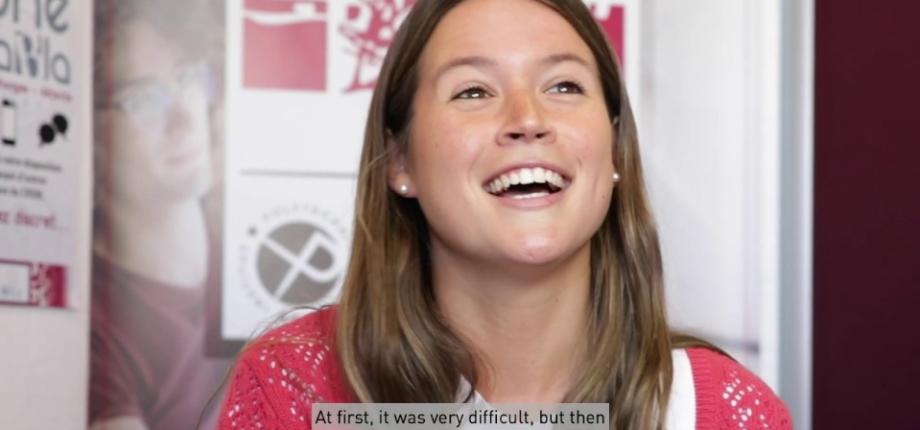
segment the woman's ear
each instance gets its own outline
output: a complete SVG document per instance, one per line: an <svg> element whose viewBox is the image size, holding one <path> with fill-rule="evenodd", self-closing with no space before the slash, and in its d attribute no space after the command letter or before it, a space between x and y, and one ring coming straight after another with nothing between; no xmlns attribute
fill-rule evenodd
<svg viewBox="0 0 920 430"><path fill-rule="evenodd" d="M416 191L409 171L407 167L407 155L400 147L395 137L388 131L387 134L387 145L389 149L388 160L388 182L389 186L394 192L403 197L410 198L416 197Z"/></svg>

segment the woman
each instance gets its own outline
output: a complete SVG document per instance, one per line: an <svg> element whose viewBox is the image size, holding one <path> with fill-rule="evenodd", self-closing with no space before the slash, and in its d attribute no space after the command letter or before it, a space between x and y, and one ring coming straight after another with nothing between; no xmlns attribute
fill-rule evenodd
<svg viewBox="0 0 920 430"><path fill-rule="evenodd" d="M222 428L308 428L312 402L450 402L474 399L495 403L609 402L612 428L723 428L791 427L784 405L758 378L702 342L671 335L665 317L659 245L644 189L634 120L614 56L588 10L579 0L425 0L418 2L400 30L385 61L371 105L358 185L356 232L352 258L341 304L312 314L265 335L242 354L222 418Z"/></svg>

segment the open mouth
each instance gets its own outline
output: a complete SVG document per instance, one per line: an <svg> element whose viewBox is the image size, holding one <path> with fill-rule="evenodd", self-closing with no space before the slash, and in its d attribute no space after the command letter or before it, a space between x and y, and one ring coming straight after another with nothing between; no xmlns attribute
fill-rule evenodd
<svg viewBox="0 0 920 430"><path fill-rule="evenodd" d="M537 198L543 197L560 192L566 188L570 182L563 174L552 170L540 167L530 168L525 167L509 171L490 180L484 186L487 192L498 197L505 197L518 200Z"/></svg>

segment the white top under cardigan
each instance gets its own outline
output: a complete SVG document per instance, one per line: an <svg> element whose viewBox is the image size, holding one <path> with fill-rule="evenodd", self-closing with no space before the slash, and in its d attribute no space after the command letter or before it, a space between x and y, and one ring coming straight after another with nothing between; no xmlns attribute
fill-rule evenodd
<svg viewBox="0 0 920 430"><path fill-rule="evenodd" d="M673 371L673 379L666 419L665 430L693 430L696 424L696 398L691 365L688 355L684 349L677 349L672 351ZM463 394L469 390L469 383L466 379L461 377L461 381L458 393L458 402L463 402ZM487 403L478 391L475 391L472 405L482 405ZM463 426L463 430L472 430L478 428L475 426ZM535 429L541 428L538 424Z"/></svg>

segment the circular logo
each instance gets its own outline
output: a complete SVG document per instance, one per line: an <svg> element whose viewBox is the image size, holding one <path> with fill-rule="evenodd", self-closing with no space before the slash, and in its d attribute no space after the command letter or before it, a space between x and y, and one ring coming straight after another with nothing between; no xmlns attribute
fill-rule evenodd
<svg viewBox="0 0 920 430"><path fill-rule="evenodd" d="M318 208L307 206L293 206L277 209L265 214L260 221L249 229L250 245L246 253L247 280L258 287L255 295L280 305L320 305L330 301L335 297L343 280L347 254L347 239L344 228L329 213Z"/></svg>

